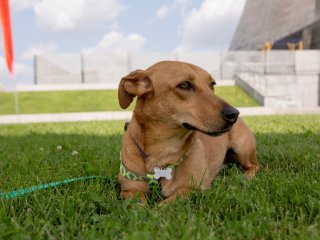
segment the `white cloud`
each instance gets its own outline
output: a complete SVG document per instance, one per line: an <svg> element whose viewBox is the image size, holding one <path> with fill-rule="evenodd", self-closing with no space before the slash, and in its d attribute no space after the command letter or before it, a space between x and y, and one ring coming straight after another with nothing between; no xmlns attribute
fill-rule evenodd
<svg viewBox="0 0 320 240"><path fill-rule="evenodd" d="M15 76L19 78L19 79L24 76L31 76L32 72L32 68L31 67L27 65L22 63L16 62L14 65L14 72Z"/></svg>
<svg viewBox="0 0 320 240"><path fill-rule="evenodd" d="M227 48L231 40L244 6L246 0L204 0L199 9L193 9L186 15L180 30L182 38L182 42L176 49L177 51L190 50L219 50Z"/></svg>
<svg viewBox="0 0 320 240"><path fill-rule="evenodd" d="M1 35L0 36L0 54L1 56L4 52L3 48L4 49L3 43L3 39ZM2 30L3 29L0 29L0 33Z"/></svg>
<svg viewBox="0 0 320 240"><path fill-rule="evenodd" d="M180 9L180 11L184 12L187 7L187 6L191 4L192 0L176 0L169 4L163 5L157 10L155 17L154 17L148 21L148 24L152 24L157 20L161 19L165 19L167 17L172 13L173 13L178 9Z"/></svg>
<svg viewBox="0 0 320 240"><path fill-rule="evenodd" d="M1 56L0 57L0 74L2 75L6 73L7 71L7 65L5 60L6 59Z"/></svg>
<svg viewBox="0 0 320 240"><path fill-rule="evenodd" d="M50 42L48 43L41 43L35 46L33 46L29 48L23 52L21 57L24 59L28 60L33 59L34 56L36 55L52 53L56 51L58 47L55 43Z"/></svg>
<svg viewBox="0 0 320 240"><path fill-rule="evenodd" d="M14 75L10 76L7 70L6 59L0 56L0 82L3 86L11 88L13 83L13 78L17 81L15 82L23 83L32 82L32 68L29 66L25 64L18 62L15 61L13 67L13 74Z"/></svg>
<svg viewBox="0 0 320 240"><path fill-rule="evenodd" d="M128 54L136 51L140 51L143 47L146 41L144 37L136 33L129 34L127 35L121 32L115 31L111 31L104 36L96 45L82 50L82 53L84 53L84 60L85 72L93 74L102 81L108 76L108 82L113 83L118 83L120 78L128 73ZM88 80L90 82L90 75Z"/></svg>
<svg viewBox="0 0 320 240"><path fill-rule="evenodd" d="M34 6L38 1L39 3L39 0L11 0L10 3L11 9L16 12L18 12L29 8Z"/></svg>
<svg viewBox="0 0 320 240"><path fill-rule="evenodd" d="M142 49L146 41L146 39L142 36L136 33L125 35L124 33L115 31L111 31L104 36L97 45L83 50L83 52L88 53L100 53L114 51L114 52L131 51L138 51Z"/></svg>
<svg viewBox="0 0 320 240"><path fill-rule="evenodd" d="M38 23L46 29L53 32L62 31L85 31L99 23L105 22L106 21L111 22L118 17L120 13L125 9L125 7L120 0L94 0L96 1L88 0L41 0L34 5L34 10L37 17Z"/></svg>

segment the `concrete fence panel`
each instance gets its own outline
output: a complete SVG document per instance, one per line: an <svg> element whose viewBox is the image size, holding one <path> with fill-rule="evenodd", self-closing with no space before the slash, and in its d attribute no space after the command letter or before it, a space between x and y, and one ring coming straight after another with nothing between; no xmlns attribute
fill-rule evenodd
<svg viewBox="0 0 320 240"><path fill-rule="evenodd" d="M320 72L320 51L309 50L306 50L302 51L297 51L295 52L296 56L295 61L296 69L296 73L299 74L319 74Z"/></svg>
<svg viewBox="0 0 320 240"><path fill-rule="evenodd" d="M288 51L279 50L275 51L270 51L266 52L265 67L265 74L295 74L295 51Z"/></svg>
<svg viewBox="0 0 320 240"><path fill-rule="evenodd" d="M129 70L128 67L128 54L123 52L122 53L116 52L112 52L105 54L82 54L83 70L83 76L82 83L110 83L119 82L121 78L127 74Z"/></svg>
<svg viewBox="0 0 320 240"><path fill-rule="evenodd" d="M152 65L160 61L169 60L176 60L176 57L174 52L164 52L158 51L160 52L154 51L156 52L141 52L131 53L129 59L128 65L130 71L133 71L137 69L146 69Z"/></svg>
<svg viewBox="0 0 320 240"><path fill-rule="evenodd" d="M302 51L286 51L279 50L270 52L256 51L240 51L220 53L218 52L155 52L136 52L132 53L122 52L112 52L95 54L91 53L77 54L58 54L35 56L35 83L40 84L52 84L111 83L118 83L121 78L130 72L139 69L145 69L157 62L165 60L177 60L192 63L206 69L215 79L234 79L236 74L244 72L249 72L268 75L272 74L281 75L320 74L320 51L316 50Z"/></svg>
<svg viewBox="0 0 320 240"><path fill-rule="evenodd" d="M180 61L191 63L196 65L204 69L210 73L215 79L221 79L221 54L217 52L177 52L176 55L176 59Z"/></svg>
<svg viewBox="0 0 320 240"><path fill-rule="evenodd" d="M64 84L77 83L81 83L81 63L80 54L54 54L50 55L35 56L35 83L40 84Z"/></svg>

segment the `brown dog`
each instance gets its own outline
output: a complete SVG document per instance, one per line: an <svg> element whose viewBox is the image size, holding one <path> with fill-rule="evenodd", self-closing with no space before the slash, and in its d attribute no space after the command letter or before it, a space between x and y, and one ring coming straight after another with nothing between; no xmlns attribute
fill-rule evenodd
<svg viewBox="0 0 320 240"><path fill-rule="evenodd" d="M122 78L119 87L118 94L120 106L124 109L128 107L136 96L137 100L130 125L123 138L121 151L122 159L121 170L118 176L121 186L121 197L126 198L138 197L144 202L149 191L148 181L158 177L161 184L162 193L166 198L163 202L170 202L178 196L187 195L191 188L202 189L209 189L213 179L218 173L222 166L227 155L238 162L243 169L247 178L252 178L259 169L256 154L256 147L255 138L243 122L238 118L239 112L213 93L215 82L206 71L194 65L186 63L173 61L164 61L156 64L145 70L137 70Z"/></svg>

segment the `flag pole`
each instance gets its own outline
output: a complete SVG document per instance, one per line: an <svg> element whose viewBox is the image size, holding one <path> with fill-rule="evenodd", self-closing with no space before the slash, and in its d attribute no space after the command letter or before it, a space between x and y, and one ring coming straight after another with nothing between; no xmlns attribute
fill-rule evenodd
<svg viewBox="0 0 320 240"><path fill-rule="evenodd" d="M17 84L15 77L14 71L10 74L10 75L14 85L14 98L15 110L15 114L18 115L19 115L20 111L19 106L19 96ZM12 69L14 70L14 68Z"/></svg>

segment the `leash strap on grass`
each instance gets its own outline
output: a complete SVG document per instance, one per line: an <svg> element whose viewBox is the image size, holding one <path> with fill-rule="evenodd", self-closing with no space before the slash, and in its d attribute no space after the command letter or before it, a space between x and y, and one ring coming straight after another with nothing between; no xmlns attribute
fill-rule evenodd
<svg viewBox="0 0 320 240"><path fill-rule="evenodd" d="M85 176L87 177L74 178L61 181L58 181L46 184L39 185L26 188L22 188L17 190L8 192L0 193L0 199L12 199L18 197L25 196L23 195L29 194L38 190L40 190L57 187L61 185L68 184L74 182L83 180L98 179L102 179L110 181L115 181L113 179L101 176Z"/></svg>

